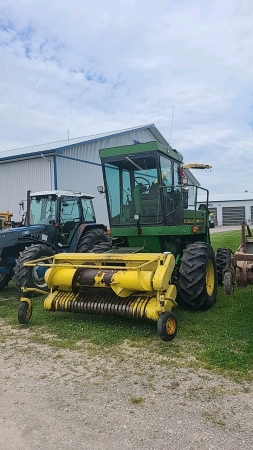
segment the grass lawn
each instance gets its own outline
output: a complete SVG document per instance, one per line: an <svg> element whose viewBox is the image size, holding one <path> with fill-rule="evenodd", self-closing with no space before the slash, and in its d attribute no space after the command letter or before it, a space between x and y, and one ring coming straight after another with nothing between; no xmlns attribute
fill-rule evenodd
<svg viewBox="0 0 253 450"><path fill-rule="evenodd" d="M82 345L96 353L108 351L114 354L118 352L122 343L127 340L130 346L148 350L154 355L160 356L162 363L186 366L203 367L223 373L235 378L253 380L253 295L250 287L244 290L236 289L233 295L229 297L224 294L220 286L215 307L206 312L191 312L178 307L173 310L177 317L179 325L177 337L170 343L165 343L158 338L155 323L146 321L136 321L132 319L90 315L45 312L43 308L43 296L33 300L33 315L28 326L20 326L17 321L17 312L19 300L14 288L12 285L1 293L0 302L0 319L4 317L5 323L20 331L20 335L32 342L46 343L58 348L82 349ZM240 242L240 230L212 234L212 243L215 250L219 247L229 247L236 250ZM8 336L0 329L1 342L5 340ZM30 332L28 337L24 331L28 328ZM52 336L49 340L48 333Z"/></svg>

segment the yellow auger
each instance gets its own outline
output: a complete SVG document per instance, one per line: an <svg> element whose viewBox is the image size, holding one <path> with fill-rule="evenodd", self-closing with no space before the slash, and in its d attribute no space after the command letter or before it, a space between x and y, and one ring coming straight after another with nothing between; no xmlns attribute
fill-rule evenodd
<svg viewBox="0 0 253 450"><path fill-rule="evenodd" d="M44 302L44 309L52 311L62 311L132 317L138 319L149 319L157 322L158 335L164 340L169 341L175 337L177 330L177 321L175 316L171 311L172 307L177 305L176 300L176 287L170 283L172 273L175 266L175 260L173 254L167 253L147 253L125 254L110 253L98 254L91 253L75 254L65 253L55 255L51 264L48 264L48 257L26 263L27 266L43 266L48 268L45 274L45 280L50 291ZM18 321L23 324L29 323L32 313L32 303L30 298L22 296L18 314ZM23 292L34 292L45 294L45 292L37 289L23 287Z"/></svg>

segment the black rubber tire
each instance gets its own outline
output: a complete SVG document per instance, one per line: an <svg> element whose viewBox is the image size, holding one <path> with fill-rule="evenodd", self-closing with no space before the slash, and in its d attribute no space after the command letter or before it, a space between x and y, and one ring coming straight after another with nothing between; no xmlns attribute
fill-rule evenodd
<svg viewBox="0 0 253 450"><path fill-rule="evenodd" d="M233 276L231 271L225 271L223 279L223 288L226 295L231 295L233 293L234 287L233 280Z"/></svg>
<svg viewBox="0 0 253 450"><path fill-rule="evenodd" d="M178 298L179 302L192 310L208 310L215 304L217 292L217 276L215 256L212 248L208 243L197 242L187 246L187 248L183 251L183 255L179 271Z"/></svg>
<svg viewBox="0 0 253 450"><path fill-rule="evenodd" d="M98 228L97 230L96 228L94 229L89 230L82 235L78 244L77 251L77 253L84 253L91 252L94 247L97 249L100 244L102 249L102 243L107 243L109 247L109 243L110 244L110 248L106 248L108 250L112 247L108 236L104 230ZM98 251L95 252L98 253Z"/></svg>
<svg viewBox="0 0 253 450"><path fill-rule="evenodd" d="M27 301L22 301L19 306L18 311L18 319L19 323L24 324L28 324L29 320L30 321L32 314L32 305L29 311L29 305Z"/></svg>
<svg viewBox="0 0 253 450"><path fill-rule="evenodd" d="M89 250L89 252L94 253L104 253L110 250L111 250L112 246L111 242L102 242L98 244L95 244L91 250Z"/></svg>
<svg viewBox="0 0 253 450"><path fill-rule="evenodd" d="M160 314L157 324L157 330L158 334L162 340L167 341L172 341L175 337L177 333L177 331L178 325L176 317L174 313L170 311L163 312L165 313Z"/></svg>
<svg viewBox="0 0 253 450"><path fill-rule="evenodd" d="M8 274L4 274L0 276L0 291L1 291L6 287L7 287L10 280L11 280L11 276Z"/></svg>
<svg viewBox="0 0 253 450"><path fill-rule="evenodd" d="M228 260L229 261L231 257L231 250L228 248L218 248L216 254L216 261L218 280L218 285L222 285L223 283L223 271L225 268Z"/></svg>
<svg viewBox="0 0 253 450"><path fill-rule="evenodd" d="M22 287L38 288L46 292L50 292L45 282L42 281L41 283L37 282L34 277L35 271L34 273L35 267L28 267L24 266L24 263L33 260L49 256L50 260L55 253L55 252L52 248L45 244L34 244L27 248L22 252L21 252L19 257L16 261L16 264L14 268L14 280L16 288L20 293ZM40 295L34 292L30 292L25 295L32 298Z"/></svg>

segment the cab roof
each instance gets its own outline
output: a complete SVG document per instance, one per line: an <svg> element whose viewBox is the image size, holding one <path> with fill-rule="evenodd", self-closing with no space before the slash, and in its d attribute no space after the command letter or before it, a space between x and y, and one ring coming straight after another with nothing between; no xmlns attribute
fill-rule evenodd
<svg viewBox="0 0 253 450"><path fill-rule="evenodd" d="M119 156L135 154L146 152L154 151L158 151L165 154L170 157L180 162L184 161L181 153L169 146L165 146L161 144L156 141L150 141L152 142L141 143L121 146L109 148L102 149L99 151L100 155L100 158L103 158L115 156Z"/></svg>
<svg viewBox="0 0 253 450"><path fill-rule="evenodd" d="M32 197L45 197L55 195L53 196L62 197L67 197L65 196L71 197L82 198L93 199L94 197L94 195L92 195L80 192L74 192L70 190L49 190L51 191L46 191L34 192L29 195Z"/></svg>

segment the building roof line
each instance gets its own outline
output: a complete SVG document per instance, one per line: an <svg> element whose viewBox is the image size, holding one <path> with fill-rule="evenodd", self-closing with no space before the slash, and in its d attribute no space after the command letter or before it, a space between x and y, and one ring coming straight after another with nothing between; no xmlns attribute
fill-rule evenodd
<svg viewBox="0 0 253 450"><path fill-rule="evenodd" d="M159 135L162 141L167 142L155 126L154 124L148 124L135 127L112 131L90 135L78 137L75 138L51 142L42 144L36 144L31 146L19 147L0 152L0 160L11 158L12 156L19 157L24 157L24 155L32 155L44 153L45 151L54 150L76 146L91 142L98 141L110 136L115 136L128 133L132 131L139 130L154 128L156 133ZM32 149L35 151L29 152L30 151L25 152L25 150L29 150ZM9 154L14 151L14 154ZM19 152L22 151L22 153Z"/></svg>
<svg viewBox="0 0 253 450"><path fill-rule="evenodd" d="M39 158L42 154L48 156L61 155L66 150L77 147L81 145L100 141L108 137L113 137L127 134L133 131L149 130L154 137L160 143L168 147L172 148L168 142L153 123L144 125L113 131L91 135L74 138L67 140L54 141L54 142L12 149L0 152L0 163L12 162L16 160L34 158ZM200 185L198 181L192 173L188 170L186 170L187 175L193 183ZM23 151L28 150L27 153ZM11 152L15 153L10 154ZM65 145L61 145L65 143Z"/></svg>

